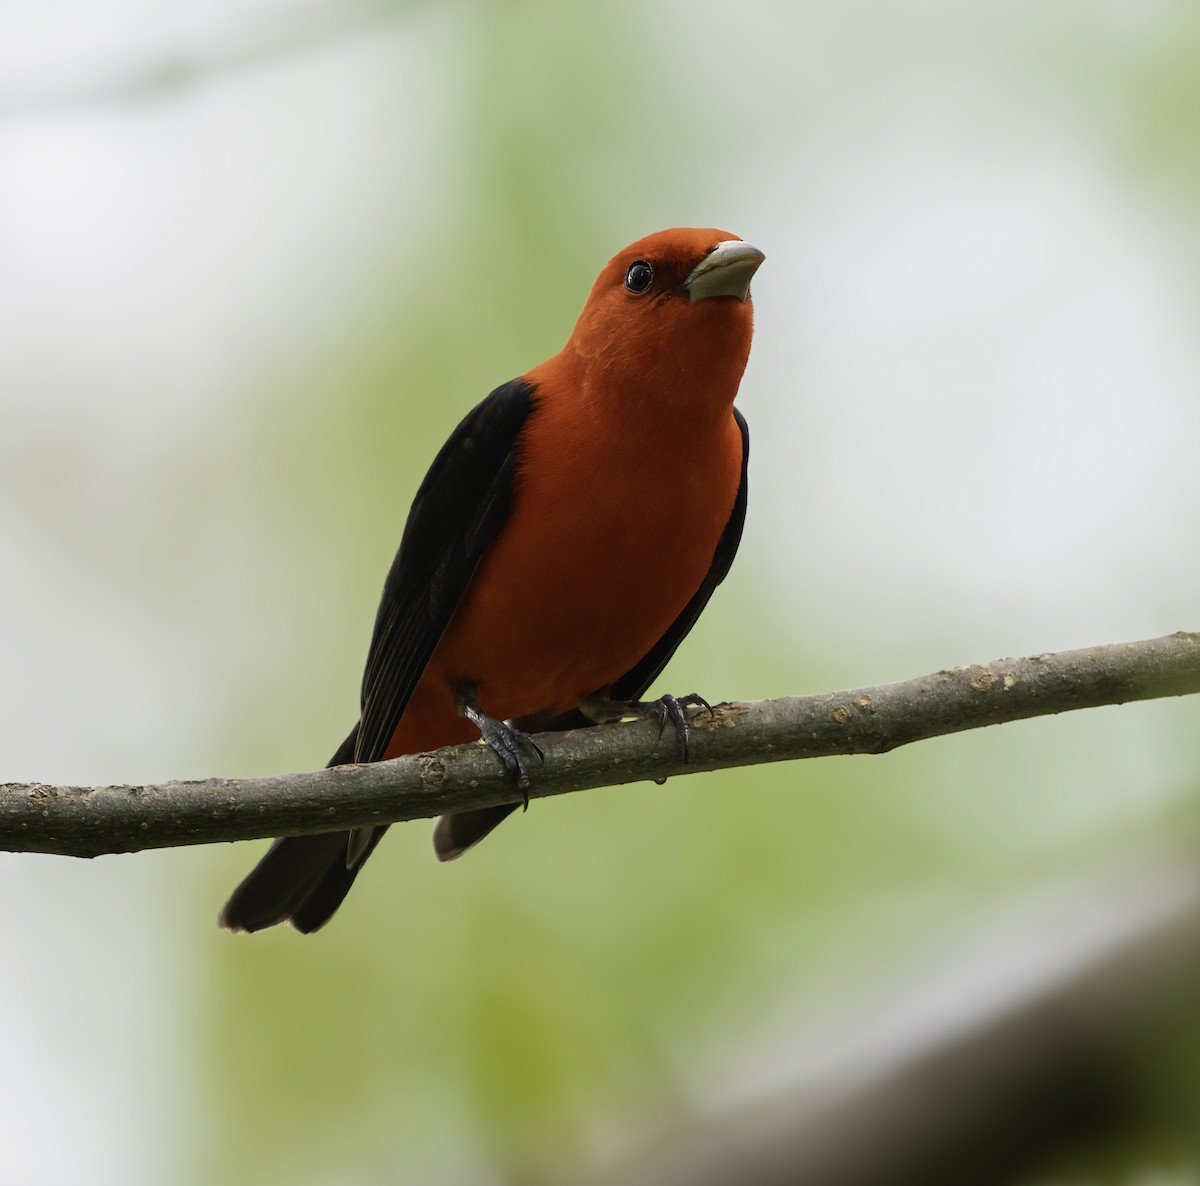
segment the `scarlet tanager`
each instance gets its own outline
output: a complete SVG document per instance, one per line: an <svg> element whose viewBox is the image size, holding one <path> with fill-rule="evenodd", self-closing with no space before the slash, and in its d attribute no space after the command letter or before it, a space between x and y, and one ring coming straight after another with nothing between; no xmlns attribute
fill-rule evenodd
<svg viewBox="0 0 1200 1186"><path fill-rule="evenodd" d="M364 763L483 738L524 788L530 741L525 730L602 720L638 701L669 660L731 567L747 510L748 429L734 403L753 337L750 281L765 256L721 229L679 228L644 237L614 256L600 273L562 352L493 391L453 431L419 488L383 591L363 679L360 719L329 764ZM287 921L304 933L320 928L335 912L387 826L278 839L225 905L219 922L231 930L254 931ZM505 805L445 815L435 824L434 847L439 860L454 859L485 836L515 808ZM686 747L687 723L678 701L665 696L652 707L675 724Z"/></svg>

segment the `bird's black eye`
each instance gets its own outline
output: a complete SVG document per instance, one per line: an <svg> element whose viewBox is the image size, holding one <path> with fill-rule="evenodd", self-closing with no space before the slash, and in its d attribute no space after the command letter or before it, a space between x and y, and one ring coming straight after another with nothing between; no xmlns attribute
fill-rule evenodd
<svg viewBox="0 0 1200 1186"><path fill-rule="evenodd" d="M636 260L628 268L625 280L625 287L632 294L639 295L647 291L653 283L654 277L654 271L652 265L644 260Z"/></svg>

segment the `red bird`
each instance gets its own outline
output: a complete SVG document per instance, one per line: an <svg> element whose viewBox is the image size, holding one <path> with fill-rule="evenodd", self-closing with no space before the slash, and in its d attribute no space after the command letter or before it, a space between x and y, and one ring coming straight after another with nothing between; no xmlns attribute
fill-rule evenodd
<svg viewBox="0 0 1200 1186"><path fill-rule="evenodd" d="M581 724L626 713L657 677L729 570L740 540L747 501L748 425L733 405L752 342L750 283L764 254L723 230L682 228L649 235L617 254L600 273L563 351L491 393L465 417L438 454L415 497L396 558L386 579L364 674L360 720L329 764L370 762L484 738L523 788L527 785L522 749L532 747L524 728ZM304 933L316 930L333 915L387 826L278 839L225 905L219 922L231 930L254 931L287 921ZM485 836L515 808L505 805L442 816L434 828L434 847L439 860L452 860ZM686 749L687 725L678 701L665 696L649 708L675 723Z"/></svg>

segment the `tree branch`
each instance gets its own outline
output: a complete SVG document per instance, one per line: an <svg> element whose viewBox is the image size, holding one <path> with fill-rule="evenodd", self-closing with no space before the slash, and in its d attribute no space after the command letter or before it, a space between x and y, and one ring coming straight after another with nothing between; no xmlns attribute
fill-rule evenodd
<svg viewBox="0 0 1200 1186"><path fill-rule="evenodd" d="M957 1186L1061 1180L1049 1167L1064 1147L1127 1148L1130 1132L1145 1124L1147 1046L1174 1049L1195 1026L1195 1002L1200 981L1200 889L1193 852L1151 849L1082 876L1077 874L1010 899L1002 912L975 911L961 934L922 944L910 963L819 1014L770 1033L770 1048L741 1054L719 1081L728 1102L711 1104L662 1131L602 1170L577 1179L578 1186L791 1186L893 1186L897 1183L952 1183ZM783 1085L753 1091L755 1077Z"/></svg>
<svg viewBox="0 0 1200 1186"><path fill-rule="evenodd" d="M530 798L760 763L844 754L882 754L907 743L965 730L1079 709L1200 692L1200 633L1181 632L1153 640L1104 646L956 668L884 686L748 703L726 703L692 714L691 760L683 764L676 741L646 720L538 736L546 763L531 768ZM478 745L465 745L364 766L345 766L309 773L240 780L218 779L149 785L84 788L0 783L0 850L81 856L306 833L430 817L444 812L518 801L520 796L491 753Z"/></svg>

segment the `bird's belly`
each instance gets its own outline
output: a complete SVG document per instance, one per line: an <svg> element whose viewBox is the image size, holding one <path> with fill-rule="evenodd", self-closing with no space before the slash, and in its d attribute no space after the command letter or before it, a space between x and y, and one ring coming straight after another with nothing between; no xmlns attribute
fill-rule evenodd
<svg viewBox="0 0 1200 1186"><path fill-rule="evenodd" d="M580 696L603 689L639 662L664 634L705 578L735 501L740 471L741 436L731 422L734 438L718 444L737 455L700 469L694 457L687 465L645 467L635 483L588 483L565 467L528 476L504 531L481 565L438 650L434 665L440 679L474 683L484 712L503 719L576 707Z"/></svg>

